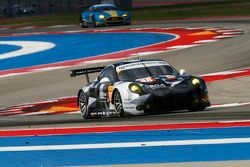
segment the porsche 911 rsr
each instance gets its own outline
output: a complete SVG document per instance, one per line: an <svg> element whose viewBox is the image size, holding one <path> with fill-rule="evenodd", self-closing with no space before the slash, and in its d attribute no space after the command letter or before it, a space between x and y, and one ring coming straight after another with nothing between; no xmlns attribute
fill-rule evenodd
<svg viewBox="0 0 250 167"><path fill-rule="evenodd" d="M106 26L111 25L130 25L131 23L131 15L129 12L120 10L114 5L112 4L97 4L99 5L94 5L89 8L89 10L82 12L80 16L80 23L83 28L86 27Z"/></svg>
<svg viewBox="0 0 250 167"><path fill-rule="evenodd" d="M108 116L121 116L129 114L130 115L148 114L163 113L175 110L183 110L187 109L193 111L198 111L205 110L210 104L208 97L207 87L203 79L199 77L185 74L184 72L179 73L169 64L161 60L136 60L134 61L130 61L117 63L104 67L88 68L84 69L72 70L71 76L81 75L85 74L89 83L81 88L78 93L78 104L83 117L85 119L93 117ZM95 72L100 72L100 73L95 81L89 82L88 74Z"/></svg>

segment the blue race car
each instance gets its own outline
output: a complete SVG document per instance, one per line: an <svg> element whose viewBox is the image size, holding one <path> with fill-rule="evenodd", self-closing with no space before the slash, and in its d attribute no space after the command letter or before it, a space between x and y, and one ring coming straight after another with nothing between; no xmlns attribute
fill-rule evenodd
<svg viewBox="0 0 250 167"><path fill-rule="evenodd" d="M115 5L111 4L100 4L96 5L90 6L88 10L81 13L80 18L80 23L82 28L87 27L107 26L110 25L130 25L131 23L131 15L129 12L120 10Z"/></svg>

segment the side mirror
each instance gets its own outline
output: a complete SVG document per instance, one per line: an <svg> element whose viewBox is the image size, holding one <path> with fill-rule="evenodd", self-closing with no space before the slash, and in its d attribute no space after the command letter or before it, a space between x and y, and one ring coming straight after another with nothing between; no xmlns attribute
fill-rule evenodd
<svg viewBox="0 0 250 167"><path fill-rule="evenodd" d="M187 74L185 69L180 69L180 73L179 71L180 75L186 75Z"/></svg>
<svg viewBox="0 0 250 167"><path fill-rule="evenodd" d="M109 78L105 77L101 79L100 82L100 83L104 84L105 83L110 83L110 82Z"/></svg>

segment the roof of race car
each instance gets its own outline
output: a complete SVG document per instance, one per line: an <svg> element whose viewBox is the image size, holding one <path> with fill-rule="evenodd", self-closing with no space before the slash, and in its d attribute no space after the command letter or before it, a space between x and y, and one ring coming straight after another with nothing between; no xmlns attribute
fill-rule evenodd
<svg viewBox="0 0 250 167"><path fill-rule="evenodd" d="M145 62L156 61L160 61L165 62L165 61L158 59L145 59L141 60L133 60L121 62L119 62L112 65L115 66L115 67L127 64L139 62Z"/></svg>
<svg viewBox="0 0 250 167"><path fill-rule="evenodd" d="M94 8L105 7L117 7L113 4L98 4L96 5L90 6Z"/></svg>

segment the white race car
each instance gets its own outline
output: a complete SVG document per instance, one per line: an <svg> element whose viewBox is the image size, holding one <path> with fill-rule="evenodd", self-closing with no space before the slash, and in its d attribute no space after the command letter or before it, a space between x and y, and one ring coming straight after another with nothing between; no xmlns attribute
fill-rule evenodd
<svg viewBox="0 0 250 167"><path fill-rule="evenodd" d="M81 88L78 93L78 103L82 115L84 119L95 117L108 116L122 116L126 114L132 115L147 114L162 113L177 110L182 110L187 109L193 111L199 111L203 110L210 105L208 94L207 87L203 79L196 76L188 75L184 72L179 73L169 64L161 60L137 60L117 63L104 67L89 68L73 70L71 74L72 77L85 74L89 83ZM100 73L95 81L89 82L88 73L100 72Z"/></svg>

